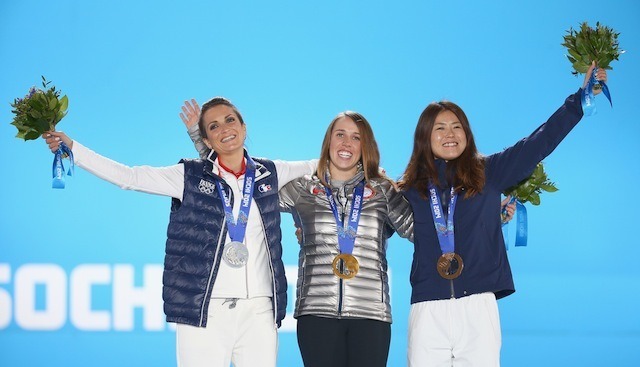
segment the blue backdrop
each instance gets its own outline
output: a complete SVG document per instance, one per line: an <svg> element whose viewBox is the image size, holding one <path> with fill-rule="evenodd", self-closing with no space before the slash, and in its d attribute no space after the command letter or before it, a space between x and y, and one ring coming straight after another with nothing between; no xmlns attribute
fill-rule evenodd
<svg viewBox="0 0 640 367"><path fill-rule="evenodd" d="M348 109L361 112L372 122L388 174L400 176L410 156L414 126L422 109L433 100L448 99L459 103L469 115L480 150L487 154L504 149L532 131L583 83L573 75L561 43L566 30L584 21L604 23L621 32L620 45L627 51L609 74L614 107L598 96L598 115L584 119L544 164L560 192L543 195L541 207L529 207L529 246L508 251L518 292L499 302L503 334L502 362L504 366L633 366L640 357L639 243L636 237L636 210L640 204L634 185L640 180L637 114L632 113L640 66L640 4L636 1L459 1L367 2L343 1L303 2L201 1L4 1L0 2L0 141L3 169L0 230L0 366L170 366L175 364L174 330L163 321L159 288L170 199L120 190L79 169L63 191L50 189L51 155L41 140L26 143L16 139L9 104L45 76L70 98L69 114L58 127L97 152L129 165L169 165L196 154L177 115L184 100L192 97L201 102L215 95L226 95L241 109L248 126L248 148L254 155L293 160L317 158L325 128L336 113ZM405 366L412 244L395 236L389 242L394 324L389 366ZM301 366L291 315L280 332L279 366ZM294 275L298 249L288 216L283 224L285 262ZM293 304L295 276L290 275L289 304Z"/></svg>

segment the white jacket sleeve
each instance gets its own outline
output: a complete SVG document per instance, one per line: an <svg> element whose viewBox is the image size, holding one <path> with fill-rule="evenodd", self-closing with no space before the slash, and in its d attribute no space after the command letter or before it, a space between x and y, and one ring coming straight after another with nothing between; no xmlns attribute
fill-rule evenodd
<svg viewBox="0 0 640 367"><path fill-rule="evenodd" d="M306 175L311 175L315 173L319 160L314 158L313 160L303 161L289 161L275 160L273 161L276 167L278 179L278 190L282 189L286 184L296 178Z"/></svg>
<svg viewBox="0 0 640 367"><path fill-rule="evenodd" d="M89 149L76 141L74 141L72 150L76 164L87 171L104 180L116 185L125 190L133 190L148 193L172 197L182 200L184 185L184 164L179 164L163 167L139 166L130 167L114 161L98 154Z"/></svg>

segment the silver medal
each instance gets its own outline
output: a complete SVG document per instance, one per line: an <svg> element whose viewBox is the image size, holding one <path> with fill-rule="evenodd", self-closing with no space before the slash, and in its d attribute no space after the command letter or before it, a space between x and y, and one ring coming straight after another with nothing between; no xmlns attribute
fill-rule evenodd
<svg viewBox="0 0 640 367"><path fill-rule="evenodd" d="M237 241L233 241L225 244L223 252L223 259L230 267L235 268L240 268L247 264L248 258L248 250L246 246L242 243Z"/></svg>

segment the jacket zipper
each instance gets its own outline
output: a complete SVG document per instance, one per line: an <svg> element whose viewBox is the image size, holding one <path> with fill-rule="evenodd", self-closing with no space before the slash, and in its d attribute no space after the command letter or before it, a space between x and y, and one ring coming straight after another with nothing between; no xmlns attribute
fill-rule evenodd
<svg viewBox="0 0 640 367"><path fill-rule="evenodd" d="M380 269L379 273L380 277L380 281L381 297L381 303L383 303L384 305L385 299L385 292L384 281L384 277L382 269Z"/></svg>
<svg viewBox="0 0 640 367"><path fill-rule="evenodd" d="M221 228L224 229L220 233L217 246L212 265L207 284L207 286L201 307L199 326L202 327L204 319L205 306L207 303L210 294L210 290L212 283L213 279L213 275L217 261L219 252L221 248L222 241L226 236L226 215L223 219Z"/></svg>
<svg viewBox="0 0 640 367"><path fill-rule="evenodd" d="M260 220L263 231L265 235L265 243L268 255L268 262L271 273L272 281L272 290L273 294L272 299L273 306L274 324L277 329L277 313L278 309L277 296L275 273L272 262L271 253L269 246L269 241L267 232L262 219L262 213L260 213ZM259 212L261 210L258 208Z"/></svg>
<svg viewBox="0 0 640 367"><path fill-rule="evenodd" d="M339 317L342 313L343 299L343 284L344 280L341 278L339 278L338 302L338 309L337 311ZM339 195L340 190L344 190L344 196L346 197L345 204L341 205L342 209L341 218L341 222L344 229L345 215L347 209L348 201L348 196L346 193L346 188L343 186L336 194L335 200L339 201L337 196ZM344 272L344 262L340 260L340 273ZM340 250L338 247L338 251L340 254Z"/></svg>
<svg viewBox="0 0 640 367"><path fill-rule="evenodd" d="M440 199L442 204L442 208L444 213L445 219L445 221L448 221L448 214L449 200L451 199L448 194L448 190L442 190L440 194ZM450 295L451 299L455 299L455 291L454 286L453 279L449 279L450 285Z"/></svg>
<svg viewBox="0 0 640 367"><path fill-rule="evenodd" d="M343 295L343 279L339 277L339 281L338 308L338 316L340 316L342 311ZM343 272L344 270L343 266L344 264L341 260L340 267L340 271Z"/></svg>

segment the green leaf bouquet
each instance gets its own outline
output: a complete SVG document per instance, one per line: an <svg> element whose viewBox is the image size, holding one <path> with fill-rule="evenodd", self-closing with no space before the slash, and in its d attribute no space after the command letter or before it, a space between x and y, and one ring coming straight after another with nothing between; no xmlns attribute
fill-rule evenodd
<svg viewBox="0 0 640 367"><path fill-rule="evenodd" d="M597 22L595 29L590 27L586 22L581 23L579 31L570 28L565 36L562 45L567 48L568 52L567 58L572 64L574 71L571 72L575 75L585 74L593 61L595 61L597 66L604 69L611 70L610 63L614 60L618 60L619 56L626 51L619 49L618 37L621 33L616 33L613 29L605 26Z"/></svg>
<svg viewBox="0 0 640 367"><path fill-rule="evenodd" d="M548 177L544 170L544 167L542 163L538 163L538 164L533 172L529 177L518 184L506 190L504 193L505 197L510 195L520 202L523 203L530 202L536 206L540 204L540 195L542 191L549 192L556 192L558 189L553 182L549 181Z"/></svg>
<svg viewBox="0 0 640 367"><path fill-rule="evenodd" d="M26 140L34 140L38 138L47 131L54 130L57 123L61 121L67 113L68 101L67 95L60 97L60 91L56 90L55 86L49 86L50 82L46 80L43 75L42 80L43 90L32 86L24 98L16 98L12 104L11 102L12 112L15 116L11 124L17 128L18 132L15 137Z"/></svg>
<svg viewBox="0 0 640 367"><path fill-rule="evenodd" d="M44 132L55 130L55 126L64 118L67 112L68 104L68 99L66 95L61 97L61 93L42 76L42 82L43 90L32 86L26 96L22 98L16 98L11 105L14 118L11 124L15 126L18 130L16 137L26 141L38 139ZM53 183L52 188L65 188L63 158L69 157L70 164L68 175L72 175L74 165L73 154L70 148L62 142L55 153L52 171Z"/></svg>

